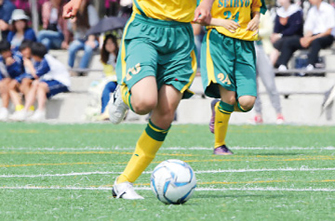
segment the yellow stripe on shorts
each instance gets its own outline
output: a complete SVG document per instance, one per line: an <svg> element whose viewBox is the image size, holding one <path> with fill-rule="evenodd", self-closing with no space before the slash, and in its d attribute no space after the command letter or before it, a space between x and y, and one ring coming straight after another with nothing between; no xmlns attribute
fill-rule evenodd
<svg viewBox="0 0 335 221"><path fill-rule="evenodd" d="M196 57L195 52L196 51L192 50L190 56L191 54L192 62L192 66L193 74L190 76L189 81L182 89L180 92L183 93L189 88L193 81L195 77L197 70L197 61Z"/></svg>
<svg viewBox="0 0 335 221"><path fill-rule="evenodd" d="M211 57L210 50L210 43L209 39L212 29L210 29L207 34L206 38L206 53L207 57L206 62L207 76L208 80L208 84L209 86L210 82L216 83L216 80L214 74L214 66L213 61Z"/></svg>

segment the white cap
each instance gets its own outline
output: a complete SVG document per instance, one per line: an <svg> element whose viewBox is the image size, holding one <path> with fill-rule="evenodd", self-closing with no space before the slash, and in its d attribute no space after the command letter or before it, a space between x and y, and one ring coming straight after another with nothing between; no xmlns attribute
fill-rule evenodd
<svg viewBox="0 0 335 221"><path fill-rule="evenodd" d="M24 11L25 10L19 9L15 9L12 13L11 20L9 21L10 25L13 21L24 20L29 20L29 16L26 15Z"/></svg>

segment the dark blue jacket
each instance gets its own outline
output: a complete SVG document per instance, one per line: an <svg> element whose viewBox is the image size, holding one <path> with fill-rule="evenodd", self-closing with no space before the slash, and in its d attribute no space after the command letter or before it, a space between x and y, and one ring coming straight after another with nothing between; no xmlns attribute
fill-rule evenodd
<svg viewBox="0 0 335 221"><path fill-rule="evenodd" d="M285 26L279 23L279 16L277 15L275 19L274 33L280 33L284 35L282 36L291 36L296 35L303 36L303 12L300 10L290 16L286 25Z"/></svg>
<svg viewBox="0 0 335 221"><path fill-rule="evenodd" d="M30 40L35 42L36 41L37 41L35 33L33 29L31 28L27 28L25 31L24 36L24 40ZM16 33L17 32L10 31L7 36L7 41L10 42L12 41ZM18 46L17 48L14 49L17 50L18 50Z"/></svg>
<svg viewBox="0 0 335 221"><path fill-rule="evenodd" d="M5 66L5 62L1 56L0 57L0 62L2 62L4 67L6 68L6 72L7 71L9 76L5 76L5 74L0 71L0 80L6 77L9 77L13 79L24 73L24 67L23 60L22 56L20 52L13 52L12 56L15 61L12 65L7 66L6 64Z"/></svg>

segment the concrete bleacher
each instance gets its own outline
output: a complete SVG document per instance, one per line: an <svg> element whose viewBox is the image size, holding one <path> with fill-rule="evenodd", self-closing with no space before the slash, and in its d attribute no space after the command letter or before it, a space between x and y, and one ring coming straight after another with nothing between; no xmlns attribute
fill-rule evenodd
<svg viewBox="0 0 335 221"><path fill-rule="evenodd" d="M287 124L308 125L335 125L335 118L327 120L325 114L320 116L322 103L324 99L324 94L331 86L335 84L335 73L328 73L323 77L297 77L293 76L287 77L276 77L277 87L281 95L283 113ZM90 66L94 71L89 73L85 76L71 76L72 83L71 92L57 95L47 102L47 121L61 123L83 123L90 122L85 117L85 113L90 101L90 96L88 89L91 83L102 78L103 74L96 70L102 70L102 66L99 60L99 56L95 54ZM212 99L203 97L203 90L201 82L201 77L196 77L191 89L197 94L192 98L181 102L177 110L177 123L186 123L207 124L211 116L210 105ZM264 123L275 124L276 116L274 110L265 91L264 86L260 82L260 94L263 104L263 113ZM254 115L254 110L247 113L233 113L230 122L233 124L248 124ZM135 122L142 123L146 122L146 116L140 116L130 112L125 122ZM67 60L68 52L59 50L50 53L58 58L62 63L67 64ZM330 54L326 56L326 67L335 70L335 55ZM329 110L334 117L335 108Z"/></svg>

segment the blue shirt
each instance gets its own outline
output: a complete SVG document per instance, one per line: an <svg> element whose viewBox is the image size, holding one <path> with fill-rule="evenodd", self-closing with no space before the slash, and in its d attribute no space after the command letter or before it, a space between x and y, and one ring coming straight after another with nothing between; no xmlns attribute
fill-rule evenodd
<svg viewBox="0 0 335 221"><path fill-rule="evenodd" d="M12 52L12 58L14 59L14 63L11 65L7 66L5 63L5 62L1 56L0 57L0 61L6 69L6 72L7 70L9 76L6 76L4 72L3 74L0 68L0 80L4 78L5 77L9 77L13 79L18 76L24 73L24 68L23 59L21 53L17 52Z"/></svg>
<svg viewBox="0 0 335 221"><path fill-rule="evenodd" d="M3 4L1 5L0 6L0 20L4 20L7 23L9 23L10 18L11 20L12 13L15 8L15 5L9 0L4 0ZM6 37L8 33L8 31L2 31L1 34L3 39L6 39Z"/></svg>
<svg viewBox="0 0 335 221"><path fill-rule="evenodd" d="M44 57L43 60L40 62L36 62L34 63L34 67L36 71L36 75L39 77L43 76L44 75L50 71L50 67L46 59Z"/></svg>
<svg viewBox="0 0 335 221"><path fill-rule="evenodd" d="M24 33L24 37L23 40L30 40L35 42L36 41L37 41L35 33L33 29L31 28L27 28ZM12 46L15 46L14 49L17 51L18 50L20 45L15 45L12 44L12 41L16 33L17 32L10 31L7 36L7 41L11 43ZM23 42L19 43L21 44Z"/></svg>
<svg viewBox="0 0 335 221"><path fill-rule="evenodd" d="M303 15L301 10L300 10L290 16L289 17L286 25L282 25L279 20L279 16L277 15L275 19L274 32L275 33L280 33L284 35L282 36L291 36L296 35L303 36Z"/></svg>

